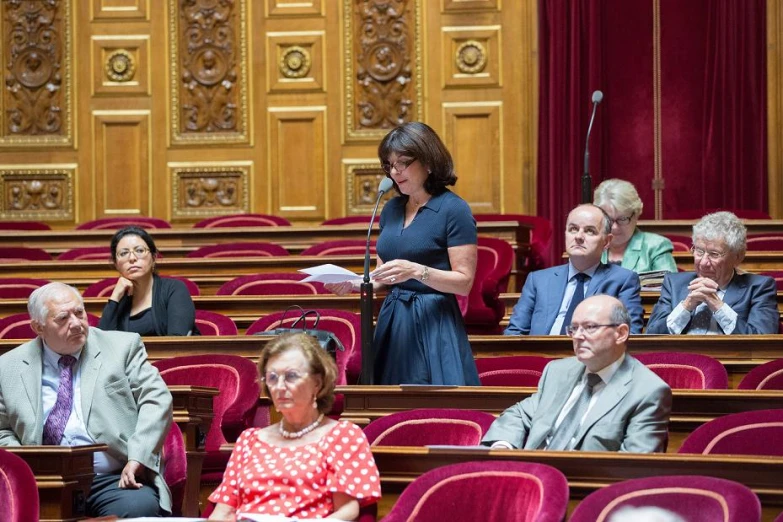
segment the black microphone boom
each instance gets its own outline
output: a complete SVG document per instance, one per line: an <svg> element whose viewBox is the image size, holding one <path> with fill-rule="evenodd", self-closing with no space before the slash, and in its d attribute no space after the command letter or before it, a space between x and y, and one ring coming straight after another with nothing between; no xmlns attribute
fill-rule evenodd
<svg viewBox="0 0 783 522"><path fill-rule="evenodd" d="M585 145L584 164L583 174L581 179L582 193L582 203L590 203L592 200L592 180L589 171L589 141L590 135L594 121L598 104L603 100L603 91L597 90L592 93L592 101L593 105L592 112L588 127Z"/></svg>
<svg viewBox="0 0 783 522"><path fill-rule="evenodd" d="M393 187L393 181L386 176L379 184L377 197L368 228L364 263L363 280L360 286L360 308L362 365L360 379L360 384L374 384L374 354L372 345L374 329L373 322L373 285L370 281L370 256L371 234L381 197Z"/></svg>

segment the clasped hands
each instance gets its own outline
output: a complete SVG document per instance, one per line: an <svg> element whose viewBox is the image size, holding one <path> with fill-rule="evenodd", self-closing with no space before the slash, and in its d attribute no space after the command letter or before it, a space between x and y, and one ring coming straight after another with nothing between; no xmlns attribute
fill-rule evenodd
<svg viewBox="0 0 783 522"><path fill-rule="evenodd" d="M700 303L705 303L712 312L716 312L723 304L722 299L718 296L719 286L714 280L703 277L696 277L688 286L689 293L683 301L684 308L692 313Z"/></svg>
<svg viewBox="0 0 783 522"><path fill-rule="evenodd" d="M423 270L423 265L402 259L396 259L391 261L384 263L371 272L370 277L375 281L387 285L391 285L401 283L411 279L418 279ZM326 289L338 295L344 295L349 293L354 290L358 290L360 283L355 281L346 281L338 283L327 283L324 285Z"/></svg>

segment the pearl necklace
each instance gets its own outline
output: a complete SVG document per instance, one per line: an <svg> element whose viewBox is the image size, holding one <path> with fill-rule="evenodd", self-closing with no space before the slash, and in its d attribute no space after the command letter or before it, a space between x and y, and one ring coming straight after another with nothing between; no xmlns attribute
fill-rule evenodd
<svg viewBox="0 0 783 522"><path fill-rule="evenodd" d="M283 420L280 421L279 428L279 432L284 438L289 439L297 439L302 437L308 433L312 431L319 426L325 416L322 412L317 419L311 424L300 430L296 432L292 432L286 431L283 427Z"/></svg>

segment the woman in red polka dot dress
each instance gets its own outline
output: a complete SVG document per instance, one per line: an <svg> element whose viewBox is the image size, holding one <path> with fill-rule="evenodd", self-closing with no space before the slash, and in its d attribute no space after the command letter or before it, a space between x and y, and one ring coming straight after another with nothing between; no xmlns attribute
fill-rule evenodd
<svg viewBox="0 0 783 522"><path fill-rule="evenodd" d="M220 485L208 499L217 504L209 520L241 518L243 514L261 514L313 518L333 518L350 521L358 517L360 506L377 502L381 495L379 475L366 438L361 429L348 421L336 421L325 416L333 404L337 369L334 362L313 337L303 334L287 334L269 342L260 356L259 369L266 392L283 418L279 423L263 428L246 429L237 441Z"/></svg>

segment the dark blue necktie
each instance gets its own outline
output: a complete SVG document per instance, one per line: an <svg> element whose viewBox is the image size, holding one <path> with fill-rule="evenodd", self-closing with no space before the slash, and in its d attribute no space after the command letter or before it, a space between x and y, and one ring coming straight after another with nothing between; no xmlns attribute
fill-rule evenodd
<svg viewBox="0 0 783 522"><path fill-rule="evenodd" d="M573 277L576 279L577 283L575 290L565 316L561 328L560 335L566 335L566 328L570 325L575 308L580 302L584 300L584 284L588 277L585 273L578 273Z"/></svg>

